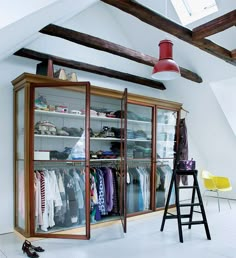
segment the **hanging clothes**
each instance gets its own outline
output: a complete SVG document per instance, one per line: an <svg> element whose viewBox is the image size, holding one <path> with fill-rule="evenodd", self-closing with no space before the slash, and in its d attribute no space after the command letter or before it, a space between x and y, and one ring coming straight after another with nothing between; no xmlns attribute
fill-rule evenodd
<svg viewBox="0 0 236 258"><path fill-rule="evenodd" d="M67 210L65 223L66 225L64 226L70 226L74 223L77 223L78 221L78 203L76 199L75 183L73 178L66 170L66 173L64 173L64 181L66 200L67 206Z"/></svg>
<svg viewBox="0 0 236 258"><path fill-rule="evenodd" d="M188 160L188 144L187 133L187 129L186 125L185 118L181 119L180 118L179 135L179 160ZM180 178L183 185L188 185L188 176L186 175L182 175L180 176L181 177L177 176L177 181L178 185L180 181Z"/></svg>
<svg viewBox="0 0 236 258"><path fill-rule="evenodd" d="M99 210L101 214L102 215L106 215L108 214L107 209L107 207L105 199L105 185L104 181L103 172L100 168L95 169L97 170L98 182L97 181L98 198L98 204Z"/></svg>
<svg viewBox="0 0 236 258"><path fill-rule="evenodd" d="M150 208L150 173L147 168L139 166L140 167L129 167L128 171L129 177L129 182L127 182L127 209L128 213L136 212L140 211L147 210Z"/></svg>
<svg viewBox="0 0 236 258"><path fill-rule="evenodd" d="M111 212L114 214L118 214L119 212L119 204L118 187L117 172L116 168L111 168L112 172L113 186L114 191L113 192L113 207Z"/></svg>
<svg viewBox="0 0 236 258"><path fill-rule="evenodd" d="M102 169L104 176L104 180L106 192L105 198L106 198L107 211L110 212L112 210L113 206L113 196L114 192L113 179L112 170L108 167L104 167L100 168Z"/></svg>
<svg viewBox="0 0 236 258"><path fill-rule="evenodd" d="M65 221L65 216L67 208L66 199L65 188L64 184L64 180L63 175L62 177L63 172L62 170L62 174L58 168L55 172L57 180L59 190L62 202L62 206L60 207L56 207L55 210L54 221L55 219L55 224L58 226L64 225Z"/></svg>
<svg viewBox="0 0 236 258"><path fill-rule="evenodd" d="M35 201L35 222L36 228L41 225L43 224L42 210L41 203L41 181L40 183L41 176L39 172L37 170L34 174L34 179Z"/></svg>

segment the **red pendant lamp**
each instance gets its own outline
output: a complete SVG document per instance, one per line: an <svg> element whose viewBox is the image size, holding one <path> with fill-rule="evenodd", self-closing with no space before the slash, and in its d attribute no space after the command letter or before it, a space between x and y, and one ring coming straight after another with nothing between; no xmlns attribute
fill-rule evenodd
<svg viewBox="0 0 236 258"><path fill-rule="evenodd" d="M153 69L152 76L153 79L160 80L160 81L165 80L172 80L178 78L180 75L180 71L179 67L173 59L172 56L172 48L173 44L171 40L166 39L159 42L159 51L160 55L159 56L159 60L155 65Z"/></svg>

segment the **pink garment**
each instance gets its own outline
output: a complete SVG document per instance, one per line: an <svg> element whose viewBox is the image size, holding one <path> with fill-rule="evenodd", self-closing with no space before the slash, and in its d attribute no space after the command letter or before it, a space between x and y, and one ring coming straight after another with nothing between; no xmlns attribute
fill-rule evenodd
<svg viewBox="0 0 236 258"><path fill-rule="evenodd" d="M35 197L35 216L36 228L38 228L38 226L43 225L42 211L41 204L41 185L40 181L41 177L40 173L37 170L34 175Z"/></svg>

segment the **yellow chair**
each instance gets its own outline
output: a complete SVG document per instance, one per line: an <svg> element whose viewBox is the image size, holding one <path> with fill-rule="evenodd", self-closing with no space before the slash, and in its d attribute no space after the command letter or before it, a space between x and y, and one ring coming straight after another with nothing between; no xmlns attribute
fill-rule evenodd
<svg viewBox="0 0 236 258"><path fill-rule="evenodd" d="M216 176L209 172L210 171L203 170L202 173L202 177L205 189L206 189L203 195L204 196L207 191L217 192L218 206L219 212L220 210L220 203L219 192L224 192L233 190L232 189L232 188L229 178L226 177ZM228 203L230 207L231 209L231 207L228 197L227 199Z"/></svg>

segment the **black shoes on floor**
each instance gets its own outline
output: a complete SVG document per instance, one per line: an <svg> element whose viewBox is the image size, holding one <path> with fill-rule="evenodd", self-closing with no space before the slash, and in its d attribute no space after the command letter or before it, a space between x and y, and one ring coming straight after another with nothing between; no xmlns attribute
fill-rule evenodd
<svg viewBox="0 0 236 258"><path fill-rule="evenodd" d="M39 257L40 256L36 253L38 252L44 252L45 250L39 246L37 247L31 244L31 242L27 240L26 239L22 246L22 249L23 253L26 253L28 257L35 258Z"/></svg>

